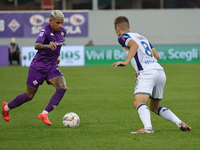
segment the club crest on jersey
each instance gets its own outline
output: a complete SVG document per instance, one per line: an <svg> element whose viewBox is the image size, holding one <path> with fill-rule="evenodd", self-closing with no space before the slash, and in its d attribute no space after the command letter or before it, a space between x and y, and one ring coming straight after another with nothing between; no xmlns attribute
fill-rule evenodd
<svg viewBox="0 0 200 150"><path fill-rule="evenodd" d="M64 36L64 32L61 32L61 35Z"/></svg>
<svg viewBox="0 0 200 150"><path fill-rule="evenodd" d="M39 37L43 37L44 32L40 32Z"/></svg>
<svg viewBox="0 0 200 150"><path fill-rule="evenodd" d="M33 83L35 85L39 84L38 83L37 80L34 80Z"/></svg>
<svg viewBox="0 0 200 150"><path fill-rule="evenodd" d="M52 33L49 35L54 36L54 34Z"/></svg>

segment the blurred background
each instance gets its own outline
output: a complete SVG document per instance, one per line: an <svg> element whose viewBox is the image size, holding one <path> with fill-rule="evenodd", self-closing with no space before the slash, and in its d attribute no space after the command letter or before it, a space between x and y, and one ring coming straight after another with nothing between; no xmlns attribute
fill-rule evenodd
<svg viewBox="0 0 200 150"><path fill-rule="evenodd" d="M9 45L11 42L11 38L14 37L15 41L18 45L21 52L23 46L34 46L38 31L44 25L48 23L50 12L55 9L62 10L65 15L65 24L62 25L67 29L69 34L66 37L64 45L89 46L114 46L118 46L117 36L115 32L113 23L115 18L122 15L128 17L131 27L131 32L137 32L144 36L154 45L195 45L195 51L190 46L191 53L177 54L177 57L182 58L191 55L195 55L199 61L199 56L200 32L199 28L200 20L200 0L0 0L0 45ZM20 53L20 59L23 59L22 53Z"/></svg>

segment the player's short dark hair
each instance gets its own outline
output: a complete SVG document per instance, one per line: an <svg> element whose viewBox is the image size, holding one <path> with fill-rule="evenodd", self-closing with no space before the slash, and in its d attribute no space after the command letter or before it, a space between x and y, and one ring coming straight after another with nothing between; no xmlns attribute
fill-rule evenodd
<svg viewBox="0 0 200 150"><path fill-rule="evenodd" d="M116 29L117 25L121 30L126 30L130 28L128 27L130 27L128 18L127 18L124 16L120 16L116 18L114 24Z"/></svg>

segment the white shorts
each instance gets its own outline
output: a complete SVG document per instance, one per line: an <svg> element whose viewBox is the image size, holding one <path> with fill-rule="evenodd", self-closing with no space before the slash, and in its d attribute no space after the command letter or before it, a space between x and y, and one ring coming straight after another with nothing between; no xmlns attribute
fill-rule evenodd
<svg viewBox="0 0 200 150"><path fill-rule="evenodd" d="M148 95L152 98L157 100L161 100L163 98L163 94L164 88L166 81L166 76L164 70L151 70L139 74L137 80L135 87L135 90L134 95L139 94L144 94Z"/></svg>

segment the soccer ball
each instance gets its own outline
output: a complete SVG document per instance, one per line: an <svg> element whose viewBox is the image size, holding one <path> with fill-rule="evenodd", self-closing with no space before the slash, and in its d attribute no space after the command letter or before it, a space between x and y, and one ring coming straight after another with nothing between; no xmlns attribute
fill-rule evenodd
<svg viewBox="0 0 200 150"><path fill-rule="evenodd" d="M64 126L69 128L70 127L78 127L80 122L80 118L79 117L76 113L72 112L68 112L70 113L65 114L63 118L63 122Z"/></svg>

